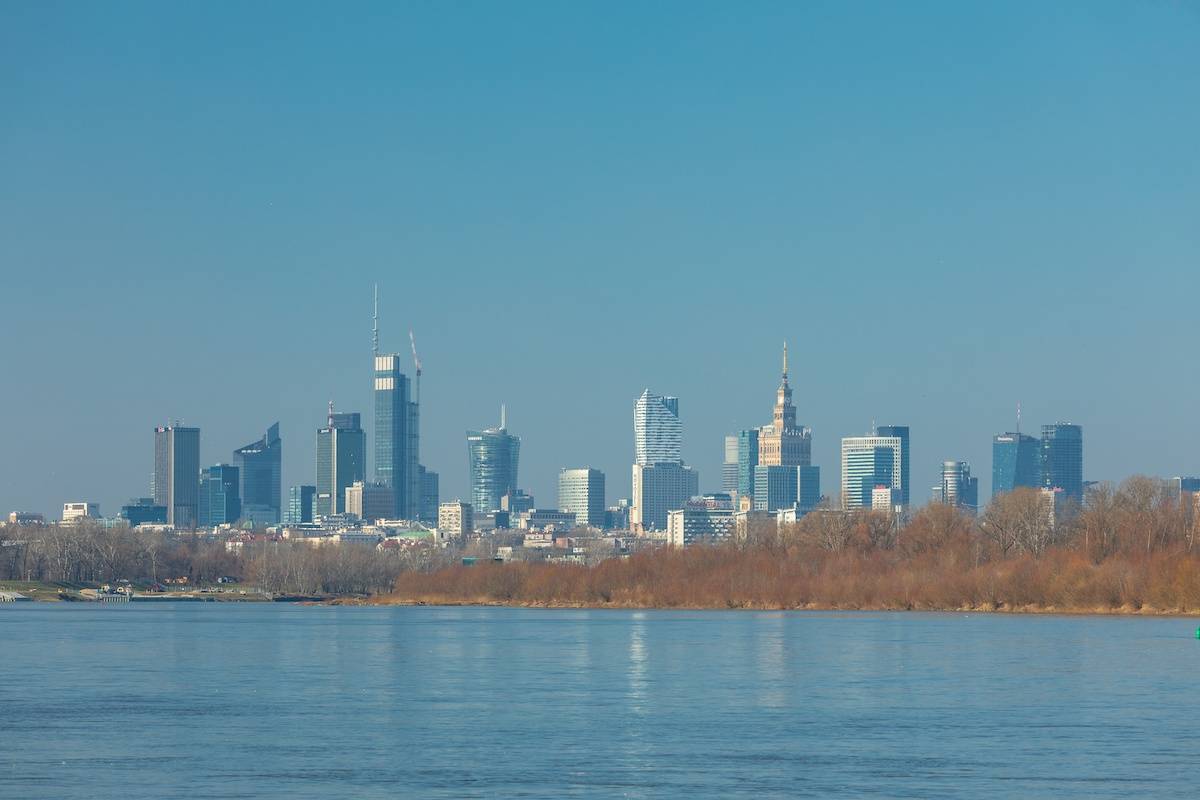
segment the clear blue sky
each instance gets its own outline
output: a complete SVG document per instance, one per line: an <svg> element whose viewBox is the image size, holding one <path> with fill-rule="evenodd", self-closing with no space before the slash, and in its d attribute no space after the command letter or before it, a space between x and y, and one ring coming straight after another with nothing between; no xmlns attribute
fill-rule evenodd
<svg viewBox="0 0 1200 800"><path fill-rule="evenodd" d="M59 513L63 500L96 499L105 513L149 489L153 426L173 417L202 428L202 462L218 463L280 419L285 449L284 484L312 483L314 436L329 399L370 419L370 286L381 284L384 348L405 351L412 326L425 364L422 460L442 475L443 498L466 494L465 429L495 423L502 401L522 442L521 480L544 506L554 506L558 468L593 464L607 472L609 501L629 495L632 403L643 387L680 396L687 458L701 470L702 489L717 488L724 433L769 421L782 339L790 340L799 420L811 426L825 491L836 492L839 439L881 422L912 425L914 498L924 501L943 458L967 459L989 489L991 434L1011 428L1018 399L1027 429L1060 419L1084 425L1086 479L1200 473L1196 308L1200 294L1200 5L1193 2L799 3L38 3L0 7L0 333L2 337L0 508Z"/></svg>

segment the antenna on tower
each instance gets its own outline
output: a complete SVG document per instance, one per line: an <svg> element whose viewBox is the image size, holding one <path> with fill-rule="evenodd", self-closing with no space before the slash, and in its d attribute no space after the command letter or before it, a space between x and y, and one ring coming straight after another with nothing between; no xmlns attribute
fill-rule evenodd
<svg viewBox="0 0 1200 800"><path fill-rule="evenodd" d="M788 374L787 355L787 344L786 339L783 344L783 371L782 369L783 376L786 380Z"/></svg>
<svg viewBox="0 0 1200 800"><path fill-rule="evenodd" d="M327 421L329 429L333 427L334 404L331 399L328 404L328 417Z"/></svg>
<svg viewBox="0 0 1200 800"><path fill-rule="evenodd" d="M1016 433L1020 433L1021 407L1020 401L1017 402L1016 417Z"/></svg>
<svg viewBox="0 0 1200 800"><path fill-rule="evenodd" d="M374 305L373 322L372 343L373 355L378 357L379 351L378 307L378 286L376 282L374 286Z"/></svg>
<svg viewBox="0 0 1200 800"><path fill-rule="evenodd" d="M410 340L415 370L415 400L419 405L420 399L420 379L422 372L421 362L418 355L415 343L415 335L410 328Z"/></svg>
<svg viewBox="0 0 1200 800"><path fill-rule="evenodd" d="M505 431L506 427L506 408L505 404L501 404L500 429Z"/></svg>

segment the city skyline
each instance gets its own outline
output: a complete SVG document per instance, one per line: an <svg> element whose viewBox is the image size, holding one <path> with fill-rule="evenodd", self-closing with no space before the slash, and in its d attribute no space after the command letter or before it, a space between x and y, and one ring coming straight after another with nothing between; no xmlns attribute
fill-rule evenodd
<svg viewBox="0 0 1200 800"><path fill-rule="evenodd" d="M688 421L682 458L700 472L702 492L719 489L724 435L762 424L782 340L826 492L836 484L840 438L866 432L874 419L910 425L912 502L923 500L945 460L967 461L990 497L992 436L1012 429L1018 400L1030 434L1061 419L1086 429L1086 480L1195 474L1200 437L1186 403L1200 385L1167 344L1192 340L1200 234L1194 142L1199 138L1197 17L1190 5L1099 3L1032 9L942 3L874 8L871 26L853 6L778 6L755 16L704 3L681 15L664 6L627 13L584 6L542 10L536 32L505 8L385 7L344 19L332 9L246 7L236 27L206 9L142 6L136 23L103 7L26 6L0 26L0 61L23 80L0 87L7 113L0 140L7 157L0 195L0 263L8 305L0 320L9 390L0 395L7 459L0 459L0 507L57 514L66 500L96 500L106 515L149 490L149 429L170 419L201 428L201 467L226 461L270 421L280 421L283 487L311 483L316 431L330 396L373 428L369 353L372 285L380 284L381 351L406 354L413 329L423 357L420 462L440 475L442 498L468 496L461 432L490 419L502 401L522 439L522 484L540 501L554 497L559 469L589 463L608 475L611 503L629 471L628 403L647 385L679 395ZM799 305L764 314L762 286L794 295Z"/></svg>

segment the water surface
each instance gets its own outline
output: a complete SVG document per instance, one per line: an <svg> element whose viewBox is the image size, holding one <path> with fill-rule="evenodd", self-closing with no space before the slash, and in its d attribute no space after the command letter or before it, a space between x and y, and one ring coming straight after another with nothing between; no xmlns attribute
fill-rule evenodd
<svg viewBox="0 0 1200 800"><path fill-rule="evenodd" d="M206 798L559 797L688 797L1105 798L1194 796L1200 765L1200 706L1196 676L1200 652L1192 620L898 613L701 612L137 603L125 606L19 604L0 607L0 798L135 796Z"/></svg>

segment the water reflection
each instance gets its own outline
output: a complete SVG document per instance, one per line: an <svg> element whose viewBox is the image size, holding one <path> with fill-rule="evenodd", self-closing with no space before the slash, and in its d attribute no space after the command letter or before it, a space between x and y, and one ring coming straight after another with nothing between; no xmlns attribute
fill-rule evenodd
<svg viewBox="0 0 1200 800"><path fill-rule="evenodd" d="M645 640L646 613L636 611L632 616L629 631L629 666L628 670L629 690L629 708L634 714L643 715L647 712L645 706L647 688L647 656Z"/></svg>

